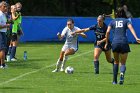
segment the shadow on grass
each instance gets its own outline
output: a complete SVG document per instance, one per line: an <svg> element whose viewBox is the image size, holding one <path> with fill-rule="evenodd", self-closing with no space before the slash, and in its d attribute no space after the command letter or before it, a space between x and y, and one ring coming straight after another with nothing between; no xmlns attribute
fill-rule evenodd
<svg viewBox="0 0 140 93"><path fill-rule="evenodd" d="M28 88L18 87L0 87L0 89L6 89L4 90L11 89L26 89ZM29 87L28 89L30 89Z"/></svg>
<svg viewBox="0 0 140 93"><path fill-rule="evenodd" d="M38 69L42 68L41 62L44 61L46 61L46 59L29 59L25 61L23 60L19 60L16 62L7 62L8 66L9 67L21 69L25 68Z"/></svg>

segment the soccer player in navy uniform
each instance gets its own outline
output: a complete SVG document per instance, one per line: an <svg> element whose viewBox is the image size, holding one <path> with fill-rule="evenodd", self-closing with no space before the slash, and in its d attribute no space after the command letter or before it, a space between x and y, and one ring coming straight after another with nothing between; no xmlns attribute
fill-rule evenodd
<svg viewBox="0 0 140 93"><path fill-rule="evenodd" d="M103 15L99 15L97 19L97 24L94 25L88 28L83 29L79 30L78 30L72 34L78 33L85 32L92 30L94 30L94 32L96 36L96 40L94 46L94 66L95 74L99 74L99 59L100 55L102 52L103 50L106 56L106 58L109 63L113 63L114 61L114 59L112 59L111 54L111 46L110 41L108 41L109 43L107 47L107 49L104 49L106 39L105 36L107 28L107 26L104 22L104 16Z"/></svg>
<svg viewBox="0 0 140 93"><path fill-rule="evenodd" d="M126 32L128 27L138 43L140 43L140 39L137 36L134 29L133 28L130 21L127 19L125 18L127 18L124 10L121 6L120 8L118 8L116 12L116 16L117 18L111 21L108 27L106 34L106 43L105 47L107 46L109 37L109 34L111 30L112 29L114 36L112 42L112 49L114 57L115 62L114 60L113 76L113 84L117 84L117 78L119 65L119 61L121 63L120 68L120 80L119 84L121 84L122 85L124 81L124 76L126 69L126 62L128 54L129 51L130 53L130 50L127 37Z"/></svg>

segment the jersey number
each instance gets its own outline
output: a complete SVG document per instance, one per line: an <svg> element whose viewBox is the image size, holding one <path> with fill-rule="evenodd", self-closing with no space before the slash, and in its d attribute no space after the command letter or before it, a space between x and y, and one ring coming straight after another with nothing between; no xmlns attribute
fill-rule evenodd
<svg viewBox="0 0 140 93"><path fill-rule="evenodd" d="M102 35L97 35L97 36L100 40L102 37Z"/></svg>
<svg viewBox="0 0 140 93"><path fill-rule="evenodd" d="M116 21L116 28L123 27L123 21Z"/></svg>

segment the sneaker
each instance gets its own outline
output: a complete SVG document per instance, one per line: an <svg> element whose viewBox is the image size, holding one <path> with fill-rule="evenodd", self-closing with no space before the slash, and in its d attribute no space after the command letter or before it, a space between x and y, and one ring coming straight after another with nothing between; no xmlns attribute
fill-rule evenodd
<svg viewBox="0 0 140 93"><path fill-rule="evenodd" d="M4 68L1 64L0 68Z"/></svg>
<svg viewBox="0 0 140 93"><path fill-rule="evenodd" d="M58 69L56 69L51 72L58 72Z"/></svg>
<svg viewBox="0 0 140 93"><path fill-rule="evenodd" d="M64 70L64 68L61 68L60 71L63 72Z"/></svg>
<svg viewBox="0 0 140 93"><path fill-rule="evenodd" d="M95 71L95 74L99 74L99 71Z"/></svg>
<svg viewBox="0 0 140 93"><path fill-rule="evenodd" d="M8 65L4 64L3 67L4 68L8 68Z"/></svg>
<svg viewBox="0 0 140 93"><path fill-rule="evenodd" d="M124 74L122 73L120 73L120 80L119 84L122 85L123 85L124 81Z"/></svg>
<svg viewBox="0 0 140 93"><path fill-rule="evenodd" d="M118 83L114 81L113 80L112 84L115 85Z"/></svg>
<svg viewBox="0 0 140 93"><path fill-rule="evenodd" d="M16 58L12 58L11 61L17 61L17 59Z"/></svg>

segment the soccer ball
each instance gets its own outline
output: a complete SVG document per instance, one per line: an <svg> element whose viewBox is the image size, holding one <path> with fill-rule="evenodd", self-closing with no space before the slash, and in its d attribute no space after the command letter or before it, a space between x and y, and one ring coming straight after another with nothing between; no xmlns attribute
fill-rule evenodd
<svg viewBox="0 0 140 93"><path fill-rule="evenodd" d="M67 68L66 66L65 73L69 74L73 74L74 70L74 68L70 66L68 66Z"/></svg>

